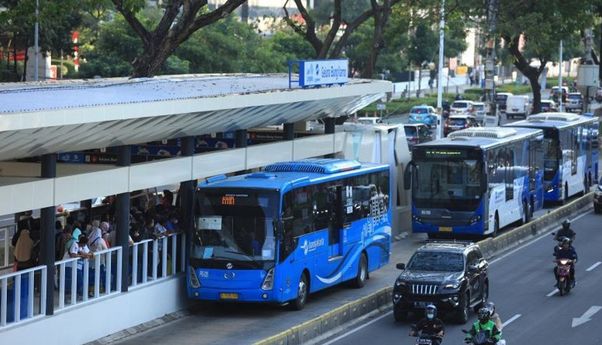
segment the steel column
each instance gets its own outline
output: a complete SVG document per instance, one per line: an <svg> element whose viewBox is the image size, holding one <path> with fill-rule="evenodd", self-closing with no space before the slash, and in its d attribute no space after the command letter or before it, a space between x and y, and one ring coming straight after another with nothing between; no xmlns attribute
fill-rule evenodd
<svg viewBox="0 0 602 345"><path fill-rule="evenodd" d="M40 263L46 266L47 273L46 280L46 306L45 311L46 315L54 315L54 288L55 266L55 234L56 210L55 206L41 208L40 231L41 236L40 251ZM56 154L46 154L41 157L41 178L56 178ZM33 284L33 280L28 283Z"/></svg>
<svg viewBox="0 0 602 345"><path fill-rule="evenodd" d="M117 245L122 247L121 256L122 254L121 267L121 292L127 292L129 287L129 269L130 263L129 232L130 224L129 220L130 204L130 193L128 192L116 194L115 207L115 219L117 235ZM117 166L126 167L131 165L131 147L126 145L118 148Z"/></svg>

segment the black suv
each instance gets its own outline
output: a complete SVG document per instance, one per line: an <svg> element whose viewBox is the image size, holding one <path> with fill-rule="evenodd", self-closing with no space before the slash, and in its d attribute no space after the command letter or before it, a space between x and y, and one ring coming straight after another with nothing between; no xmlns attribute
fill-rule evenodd
<svg viewBox="0 0 602 345"><path fill-rule="evenodd" d="M402 321L406 319L409 312L421 312L430 302L436 306L440 314L452 314L461 324L468 321L470 309L487 301L489 291L488 270L488 264L477 245L473 243L449 242L433 242L428 243L417 249L411 258L407 266L402 263L397 264L397 268L403 271L394 283L393 292L394 316L396 321Z"/></svg>

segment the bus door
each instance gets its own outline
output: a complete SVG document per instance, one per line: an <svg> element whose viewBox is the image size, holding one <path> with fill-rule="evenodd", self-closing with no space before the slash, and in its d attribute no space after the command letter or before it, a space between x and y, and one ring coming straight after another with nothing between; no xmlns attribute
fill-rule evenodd
<svg viewBox="0 0 602 345"><path fill-rule="evenodd" d="M343 231L343 219L344 215L343 210L343 197L344 189L342 185L328 186L328 191L331 209L330 215L328 239L329 243L330 251L329 259L338 257L342 257L343 236L340 235Z"/></svg>

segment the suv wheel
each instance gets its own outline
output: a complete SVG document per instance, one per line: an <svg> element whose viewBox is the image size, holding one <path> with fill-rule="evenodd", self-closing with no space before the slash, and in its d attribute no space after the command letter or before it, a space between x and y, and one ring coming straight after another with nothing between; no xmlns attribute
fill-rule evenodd
<svg viewBox="0 0 602 345"><path fill-rule="evenodd" d="M393 309L394 318L396 322L404 322L406 319L407 321L408 313L408 312L403 310L399 307L395 306Z"/></svg>
<svg viewBox="0 0 602 345"><path fill-rule="evenodd" d="M460 300L460 305L458 310L457 311L457 319L458 323L462 324L466 324L467 323L469 318L470 300L468 293Z"/></svg>

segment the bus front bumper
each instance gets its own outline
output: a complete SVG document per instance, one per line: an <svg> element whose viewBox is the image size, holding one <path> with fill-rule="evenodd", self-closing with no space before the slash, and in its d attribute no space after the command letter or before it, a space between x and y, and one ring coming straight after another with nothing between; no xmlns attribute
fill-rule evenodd
<svg viewBox="0 0 602 345"><path fill-rule="evenodd" d="M281 302L273 290L269 291L258 289L232 290L217 288L210 288L202 287L197 289L189 287L188 290L188 297L191 299L195 299L209 301L232 302L240 303L249 302L260 302L277 303Z"/></svg>
<svg viewBox="0 0 602 345"><path fill-rule="evenodd" d="M472 224L460 225L449 226L437 225L426 223L421 222L415 219L412 222L412 228L414 233L447 234L445 233L464 234L473 234L480 235L484 234L484 225L483 220L476 221Z"/></svg>

